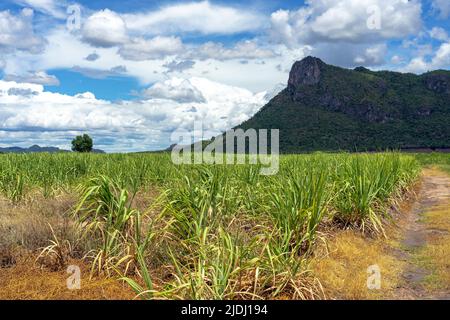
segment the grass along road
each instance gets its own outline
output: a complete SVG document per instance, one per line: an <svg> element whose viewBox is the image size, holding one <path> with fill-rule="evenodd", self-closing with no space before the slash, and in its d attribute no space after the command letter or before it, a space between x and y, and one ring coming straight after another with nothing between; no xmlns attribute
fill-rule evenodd
<svg viewBox="0 0 450 320"><path fill-rule="evenodd" d="M398 204L393 211L393 219L386 228L387 239L381 236L370 237L354 229L342 230L331 230L327 235L327 242L318 249L312 262L312 270L322 285L326 299L355 299L359 300L374 299L450 299L450 176L441 170L425 168L422 173L421 181L410 198ZM381 273L381 288L377 290L367 289L368 272L367 267L377 265Z"/></svg>
<svg viewBox="0 0 450 320"><path fill-rule="evenodd" d="M406 263L402 273L402 280L399 287L394 292L394 297L400 299L450 299L450 214L450 178L447 174L435 169L425 169L423 173L423 180L419 191L417 200L413 205L402 226L403 233L400 242L400 246L395 255Z"/></svg>

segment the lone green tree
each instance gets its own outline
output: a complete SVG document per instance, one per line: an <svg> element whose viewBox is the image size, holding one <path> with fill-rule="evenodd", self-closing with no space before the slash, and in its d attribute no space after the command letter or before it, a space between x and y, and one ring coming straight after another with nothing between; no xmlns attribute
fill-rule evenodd
<svg viewBox="0 0 450 320"><path fill-rule="evenodd" d="M74 139L72 141L72 150L76 152L80 152L84 153L91 152L93 148L93 141L91 137L87 134L83 134L82 136L78 136Z"/></svg>

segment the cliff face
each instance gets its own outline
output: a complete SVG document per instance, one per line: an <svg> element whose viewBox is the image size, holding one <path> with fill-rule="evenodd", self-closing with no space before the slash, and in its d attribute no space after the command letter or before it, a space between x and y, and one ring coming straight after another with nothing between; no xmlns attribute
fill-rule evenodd
<svg viewBox="0 0 450 320"><path fill-rule="evenodd" d="M314 57L308 57L300 61L295 62L290 72L287 87L264 107L250 120L242 124L242 128L279 128L285 151L356 149L367 149L417 147L450 147L450 71L438 70L421 75L407 74L385 71L375 72L362 67L351 70L329 65Z"/></svg>
<svg viewBox="0 0 450 320"><path fill-rule="evenodd" d="M299 86L304 85L314 85L319 83L321 74L321 70L320 68L323 63L320 59L312 57L308 57L300 61L295 62L290 72L288 83L288 89L291 91L295 91Z"/></svg>
<svg viewBox="0 0 450 320"><path fill-rule="evenodd" d="M427 74L424 78L424 82L427 88L439 94L450 94L450 76L448 73L442 72L440 73L433 73Z"/></svg>
<svg viewBox="0 0 450 320"><path fill-rule="evenodd" d="M443 100L450 99L450 71L438 71L425 74L420 76L390 72L373 72L360 66L354 70L348 70L327 65L318 58L308 57L295 63L290 73L287 89L293 101L307 104L311 106L320 106L332 111L341 112L364 121L384 123L396 119L400 120L406 117L425 117L441 110L440 105L445 104Z"/></svg>

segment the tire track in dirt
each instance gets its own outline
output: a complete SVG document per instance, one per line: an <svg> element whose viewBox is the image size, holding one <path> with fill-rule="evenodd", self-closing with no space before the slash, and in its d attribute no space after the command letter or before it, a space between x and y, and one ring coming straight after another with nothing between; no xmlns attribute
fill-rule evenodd
<svg viewBox="0 0 450 320"><path fill-rule="evenodd" d="M427 276L431 275L431 270L420 267L417 263L416 256L417 252L426 246L428 241L429 237L440 233L447 234L449 230L432 228L424 218L426 214L432 212L437 208L447 208L449 216L450 214L450 177L446 174L436 170L428 169L424 169L423 174L422 182L418 192L418 196L404 222L404 229L402 233L402 238L400 242L400 247L395 254L396 257L406 263L406 265L401 276L402 280L401 286L394 291L394 299L450 299L450 292L432 292L424 287L424 281ZM450 251L448 254L450 259Z"/></svg>

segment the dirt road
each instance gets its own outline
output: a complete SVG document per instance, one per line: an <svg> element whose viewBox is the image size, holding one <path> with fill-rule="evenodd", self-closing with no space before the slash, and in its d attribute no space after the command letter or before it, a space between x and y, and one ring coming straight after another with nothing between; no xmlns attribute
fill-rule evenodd
<svg viewBox="0 0 450 320"><path fill-rule="evenodd" d="M438 170L425 169L421 186L418 193L418 197L402 225L400 245L394 254L398 259L406 262L402 275L402 283L394 292L394 299L450 299L448 277L445 277L445 272L450 273L449 267L450 255L450 214L450 176Z"/></svg>

